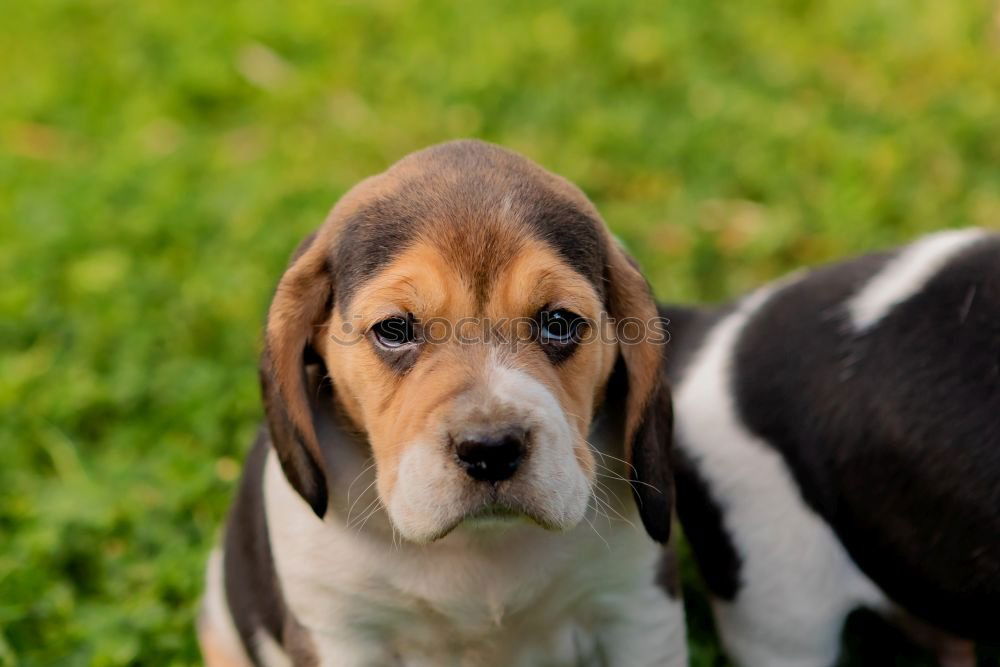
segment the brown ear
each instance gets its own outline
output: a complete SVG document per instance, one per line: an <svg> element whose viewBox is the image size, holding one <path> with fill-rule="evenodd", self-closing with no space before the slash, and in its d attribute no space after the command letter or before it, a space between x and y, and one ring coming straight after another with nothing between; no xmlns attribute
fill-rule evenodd
<svg viewBox="0 0 1000 667"><path fill-rule="evenodd" d="M643 524L651 537L664 545L669 540L674 490L670 463L673 417L669 388L663 368L665 333L647 282L635 264L615 242L611 240L607 270L609 311L615 321L619 344L620 360L624 366L627 383L625 426L626 458L630 465L630 480Z"/></svg>
<svg viewBox="0 0 1000 667"><path fill-rule="evenodd" d="M332 307L333 285L326 244L319 242L315 233L300 245L278 285L268 313L260 372L263 398L273 446L288 480L321 519L327 510L328 492L310 399L311 392L307 390L307 364L318 360L313 344L316 327L325 321Z"/></svg>

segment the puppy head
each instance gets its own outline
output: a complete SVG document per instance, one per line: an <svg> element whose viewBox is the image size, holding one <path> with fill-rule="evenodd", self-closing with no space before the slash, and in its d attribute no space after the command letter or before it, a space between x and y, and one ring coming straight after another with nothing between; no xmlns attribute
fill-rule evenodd
<svg viewBox="0 0 1000 667"><path fill-rule="evenodd" d="M604 400L621 401L629 471L644 524L653 538L665 542L669 532L672 489L667 467L671 416L669 398L661 373L661 346L647 329L657 313L644 279L610 236L593 206L578 189L521 157L486 143L463 141L436 146L408 156L384 173L360 183L340 201L320 230L303 243L280 282L269 313L261 374L272 439L287 478L320 517L327 511L327 482L317 400L337 401L339 411L365 437L375 459L378 495L396 529L407 539L424 543L444 536L463 521L495 516L527 518L546 528L569 529L584 519L597 466L587 439L595 411ZM323 377L333 392L321 392L311 381Z"/></svg>

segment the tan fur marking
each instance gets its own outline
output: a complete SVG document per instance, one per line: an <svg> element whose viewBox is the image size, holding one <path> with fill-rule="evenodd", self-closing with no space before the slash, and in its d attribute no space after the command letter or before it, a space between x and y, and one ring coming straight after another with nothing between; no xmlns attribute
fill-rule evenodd
<svg viewBox="0 0 1000 667"><path fill-rule="evenodd" d="M454 340L454 327L450 339L427 345L413 368L402 378L389 369L366 338L348 346L326 345L322 348L330 375L343 396L349 414L368 434L378 466L380 492L389 495L394 487L398 460L408 442L438 440L443 448L448 437L440 423L456 399L488 384L487 365L492 357L537 379L554 393L579 434L577 459L589 478L594 466L586 439L597 393L607 380L616 355L614 344L588 343L564 363L554 368L537 345L523 340L515 350L481 344L463 344ZM485 304L477 304L476 286L465 279L464 267L455 265L454 249L442 249L442 240L416 242L379 274L367 282L352 301L352 313L334 313L328 325L329 331L340 331L346 322L364 331L382 318L410 313L424 322L435 318L454 326L465 318L464 335L482 334L482 318L495 322L513 318L532 318L542 306L569 309L595 321L603 310L593 286L543 243L518 234L491 243L493 248L509 241L506 264L496 269L494 288Z"/></svg>
<svg viewBox="0 0 1000 667"><path fill-rule="evenodd" d="M629 260L614 240L610 238L611 250L609 261L609 297L612 313L617 319L634 318L643 323L653 322L657 316L657 310L645 278ZM662 346L647 341L621 345L620 350L628 368L629 378L629 391L626 420L626 443L630 445L643 416L643 411L657 389L661 378Z"/></svg>
<svg viewBox="0 0 1000 667"><path fill-rule="evenodd" d="M198 623L198 639L204 663L208 667L252 667L243 657L234 655L229 652L225 643L219 640L207 623Z"/></svg>

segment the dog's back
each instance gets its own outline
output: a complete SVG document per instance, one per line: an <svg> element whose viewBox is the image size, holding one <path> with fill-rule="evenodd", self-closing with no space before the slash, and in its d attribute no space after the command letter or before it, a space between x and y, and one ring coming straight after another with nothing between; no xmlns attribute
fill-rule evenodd
<svg viewBox="0 0 1000 667"><path fill-rule="evenodd" d="M893 252L873 254L786 279L716 312L664 308L672 337L670 371L676 390L677 437L682 468L678 480L678 510L708 583L720 601L722 626L774 626L723 630L731 649L748 664L780 664L780 654L828 656L846 612L855 605L899 606L924 621L966 638L1000 641L1000 319L1000 236L974 230L936 234ZM832 626L816 646L805 631L801 639L782 639L782 616L809 605L809 596L821 596L805 614L816 616L815 626ZM770 658L761 643L776 647Z"/></svg>

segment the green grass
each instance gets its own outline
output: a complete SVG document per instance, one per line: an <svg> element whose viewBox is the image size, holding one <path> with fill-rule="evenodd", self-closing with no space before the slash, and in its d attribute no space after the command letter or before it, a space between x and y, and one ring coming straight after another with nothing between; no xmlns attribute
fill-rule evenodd
<svg viewBox="0 0 1000 667"><path fill-rule="evenodd" d="M261 415L255 372L261 322L271 290L290 251L350 185L414 149L455 136L479 136L521 151L581 185L642 262L660 297L719 300L794 268L894 243L937 228L1000 222L1000 25L993 2L921 0L761 0L757 2L672 1L653 8L594 0L550 6L536 2L150 2L40 0L4 3L0 28L0 432L0 665L181 665L198 661L192 627L204 562L230 498L241 458ZM723 665L688 563L694 665ZM893 641L884 627L865 622L851 640L854 656Z"/></svg>

